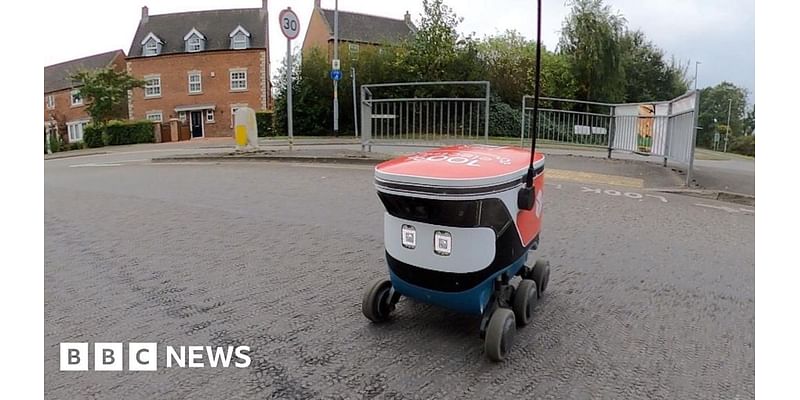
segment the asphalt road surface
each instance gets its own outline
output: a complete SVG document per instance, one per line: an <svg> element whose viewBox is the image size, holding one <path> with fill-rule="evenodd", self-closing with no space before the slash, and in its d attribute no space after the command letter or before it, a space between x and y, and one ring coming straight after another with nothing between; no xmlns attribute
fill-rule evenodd
<svg viewBox="0 0 800 400"><path fill-rule="evenodd" d="M551 260L552 278L532 324L519 330L507 361L496 365L486 359L476 317L460 315L403 298L392 322L372 325L361 314L360 303L365 284L386 273L382 239L382 207L373 188L371 167L265 163L221 164L154 164L134 154L45 161L45 398L57 399L419 398L736 399L754 398L754 209L737 205L590 182L548 180L540 248L536 255ZM59 371L59 342L159 342L159 370L151 372ZM247 368L165 368L163 347L167 345L251 346L252 364Z"/></svg>

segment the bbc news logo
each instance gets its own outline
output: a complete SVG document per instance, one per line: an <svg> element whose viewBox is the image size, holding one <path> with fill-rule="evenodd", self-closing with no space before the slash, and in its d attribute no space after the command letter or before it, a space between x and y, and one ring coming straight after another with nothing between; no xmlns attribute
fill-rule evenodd
<svg viewBox="0 0 800 400"><path fill-rule="evenodd" d="M232 366L238 368L246 368L251 365L250 346L231 346L223 347L201 346L166 346L165 351L166 358L164 364L168 368L228 368ZM124 364L123 343L98 342L93 345L93 370L98 371L122 371ZM130 342L127 347L127 370L132 371L156 371L158 362L158 343L138 343ZM61 342L60 347L60 371L89 371L89 343L83 342Z"/></svg>

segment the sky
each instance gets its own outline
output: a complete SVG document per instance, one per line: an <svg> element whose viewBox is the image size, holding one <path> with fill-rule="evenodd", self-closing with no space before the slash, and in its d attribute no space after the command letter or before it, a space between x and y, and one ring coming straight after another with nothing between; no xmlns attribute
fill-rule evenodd
<svg viewBox="0 0 800 400"><path fill-rule="evenodd" d="M689 77L694 78L695 61L700 61L698 68L698 87L704 87L727 81L746 88L752 103L755 91L755 0L604 0L616 11L625 17L629 29L639 29L668 55L684 63L690 62ZM43 66L121 48L127 53L140 18L142 6L148 6L150 15L199 10L261 7L261 0L171 0L167 1L137 0L76 0L69 2L47 2L47 12L41 14L45 26L64 26L64 21L70 21L67 29L59 29L59 34L48 37L48 49L43 54ZM463 20L458 31L467 34L472 33L479 38L512 29L529 38L535 38L536 2L532 0L445 0ZM286 52L286 41L276 23L279 11L289 6L296 12L301 22L300 36L291 45L300 47L313 6L313 0L273 1L269 2L272 72L273 77ZM408 10L414 21L418 20L422 9L422 0L406 1L340 0L338 9L401 19ZM570 10L564 0L543 0L542 41L547 48L556 49L561 24ZM335 0L322 0L322 8L334 8Z"/></svg>

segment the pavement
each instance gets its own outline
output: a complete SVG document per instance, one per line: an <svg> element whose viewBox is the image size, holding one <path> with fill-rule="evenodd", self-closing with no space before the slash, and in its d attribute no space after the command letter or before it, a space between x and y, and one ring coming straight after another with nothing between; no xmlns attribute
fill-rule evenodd
<svg viewBox="0 0 800 400"><path fill-rule="evenodd" d="M111 153L45 160L45 375L45 397L55 399L311 398L332 399L367 398L510 398L742 399L754 397L754 208L746 206L649 190L647 186L669 176L650 178L649 167L623 177L624 161L604 161L570 156L548 157L541 247L533 256L549 258L552 268L551 282L531 325L519 330L508 360L497 365L486 360L476 318L452 313L404 298L390 323L373 325L360 314L362 289L375 277L386 276L381 205L374 191L372 165L268 162L150 162L154 158L198 151L166 144L115 149ZM251 345L253 362L248 368L166 368L162 357L157 372L60 372L58 366L60 342L157 342L161 345ZM641 187L623 185L634 181L607 181L608 177L641 179Z"/></svg>

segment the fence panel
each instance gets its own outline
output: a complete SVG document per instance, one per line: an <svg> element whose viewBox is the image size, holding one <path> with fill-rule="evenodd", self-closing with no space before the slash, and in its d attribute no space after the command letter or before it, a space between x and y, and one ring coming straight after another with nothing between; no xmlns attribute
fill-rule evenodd
<svg viewBox="0 0 800 400"><path fill-rule="evenodd" d="M613 129L613 105L601 103L542 97L540 101L539 116L539 133L536 141L556 142L608 148L610 134ZM533 133L533 96L524 96L522 103L522 114L521 145L524 146L529 143Z"/></svg>
<svg viewBox="0 0 800 400"><path fill-rule="evenodd" d="M416 144L421 142L434 144L488 141L489 102L490 84L486 81L466 81L462 82L425 82L370 84L361 86L361 135L362 149L371 150L372 144L389 143L395 145L407 143Z"/></svg>

